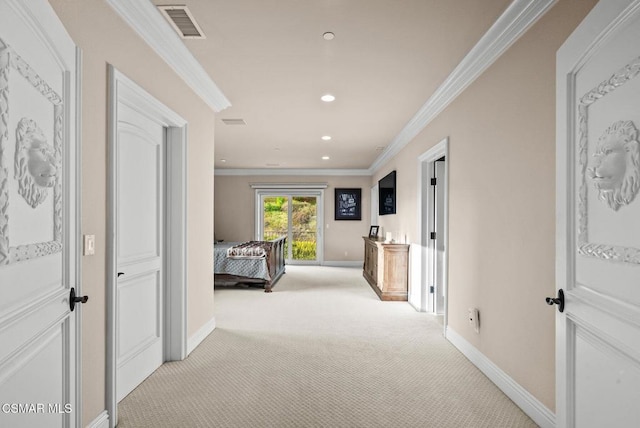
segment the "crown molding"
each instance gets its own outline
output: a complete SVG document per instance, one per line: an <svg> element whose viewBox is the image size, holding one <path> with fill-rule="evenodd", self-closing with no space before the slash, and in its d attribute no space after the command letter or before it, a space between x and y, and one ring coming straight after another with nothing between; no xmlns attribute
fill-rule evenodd
<svg viewBox="0 0 640 428"><path fill-rule="evenodd" d="M371 176L373 172L369 169L287 169L277 168L241 169L222 169L216 168L214 171L214 175L219 176Z"/></svg>
<svg viewBox="0 0 640 428"><path fill-rule="evenodd" d="M427 101L374 162L369 169L374 173L394 156L411 141L461 93L490 66L540 18L555 4L558 0L514 0L504 12Z"/></svg>
<svg viewBox="0 0 640 428"><path fill-rule="evenodd" d="M106 1L126 23L138 33L142 38L188 85L200 98L216 112L223 110L231 105L229 101L200 64L186 47L182 41L150 1L112 0Z"/></svg>

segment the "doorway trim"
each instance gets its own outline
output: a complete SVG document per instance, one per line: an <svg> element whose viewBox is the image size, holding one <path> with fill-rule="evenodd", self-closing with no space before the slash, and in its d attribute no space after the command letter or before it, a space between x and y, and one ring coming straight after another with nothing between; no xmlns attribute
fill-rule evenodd
<svg viewBox="0 0 640 428"><path fill-rule="evenodd" d="M444 156L446 160L445 164L444 197L444 234L443 238L445 247L443 281L445 303L444 304L444 326L447 327L448 278L447 274L448 268L448 201L449 197L448 184L449 158L449 139L446 137L430 149L418 157L418 187L419 191L418 198L418 230L420 238L420 271L417 276L421 279L419 284L413 284L417 289L410 293L410 303L420 312L433 312L435 295L429 292L428 278L435 266L432 266L433 254L435 250L433 241L429 236L429 228L425 226L434 222L434 214L432 208L435 202L433 193L431 189L430 180L434 174L436 161Z"/></svg>
<svg viewBox="0 0 640 428"><path fill-rule="evenodd" d="M165 172L166 176L165 199L165 250L163 268L165 273L164 290L164 302L163 357L164 361L183 360L187 355L187 308L186 293L187 275L186 268L187 254L186 205L187 183L187 121L147 92L111 65L108 65L109 93L108 104L108 169L106 257L107 316L106 373L106 405L109 418L109 426L114 428L117 423L116 373L117 369L116 339L117 241L117 202L116 193L117 163L117 144L118 102L130 106L166 128L165 138L166 156Z"/></svg>

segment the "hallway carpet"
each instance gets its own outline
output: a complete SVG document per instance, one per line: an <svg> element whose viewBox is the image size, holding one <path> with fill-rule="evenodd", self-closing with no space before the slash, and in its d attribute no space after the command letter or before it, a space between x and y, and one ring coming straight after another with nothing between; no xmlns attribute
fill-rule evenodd
<svg viewBox="0 0 640 428"><path fill-rule="evenodd" d="M217 327L185 361L166 363L119 404L119 427L248 427L500 427L511 428L536 426L524 413L444 338L442 327L433 316L417 312L405 302L381 302L362 277L361 269L321 267L287 266L287 272L269 295L256 288L224 288L215 290L215 314Z"/></svg>

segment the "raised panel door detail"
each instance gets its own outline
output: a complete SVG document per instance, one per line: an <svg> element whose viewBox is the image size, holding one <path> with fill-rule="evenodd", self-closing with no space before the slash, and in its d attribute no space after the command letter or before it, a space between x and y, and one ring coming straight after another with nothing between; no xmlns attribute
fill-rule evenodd
<svg viewBox="0 0 640 428"><path fill-rule="evenodd" d="M46 256L62 250L62 161L64 106L62 97L7 42L0 38L0 232L0 265Z"/></svg>
<svg viewBox="0 0 640 428"><path fill-rule="evenodd" d="M126 280L121 280L118 284L117 304L119 308L119 315L117 320L119 333L118 338L118 357L121 362L128 357L146 348L152 342L160 339L160 315L159 311L160 293L160 283L158 272L151 273Z"/></svg>
<svg viewBox="0 0 640 428"><path fill-rule="evenodd" d="M640 214L640 204L631 205L640 189L640 145L636 123L640 123L640 115L633 111L640 111L640 78L640 57L636 57L614 72L581 97L578 104L578 170L579 174L578 219L578 250L579 254L604 260L640 264L640 233L635 232L640 228L614 230L606 237L593 236L594 232L589 226L589 222L600 221L608 223L612 230L621 218ZM621 107L620 116L611 115L615 103ZM604 212L600 205L608 207L611 212ZM607 239L618 238L615 242L601 242ZM614 215L621 210L620 215Z"/></svg>
<svg viewBox="0 0 640 428"><path fill-rule="evenodd" d="M153 141L147 133L127 124L122 124L118 139L118 253L119 261L123 263L146 258L159 256L159 232L161 217L161 208L160 204L162 187L161 141Z"/></svg>

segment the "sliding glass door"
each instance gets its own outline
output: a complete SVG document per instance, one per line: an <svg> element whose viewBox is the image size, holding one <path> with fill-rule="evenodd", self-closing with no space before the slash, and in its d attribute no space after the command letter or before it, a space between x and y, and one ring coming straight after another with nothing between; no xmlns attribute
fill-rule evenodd
<svg viewBox="0 0 640 428"><path fill-rule="evenodd" d="M284 192L276 194L272 193L260 195L260 221L258 235L259 240L270 240L282 236L287 236L285 251L287 264L318 264L320 260L319 247L320 238L319 209L321 199L319 194Z"/></svg>

